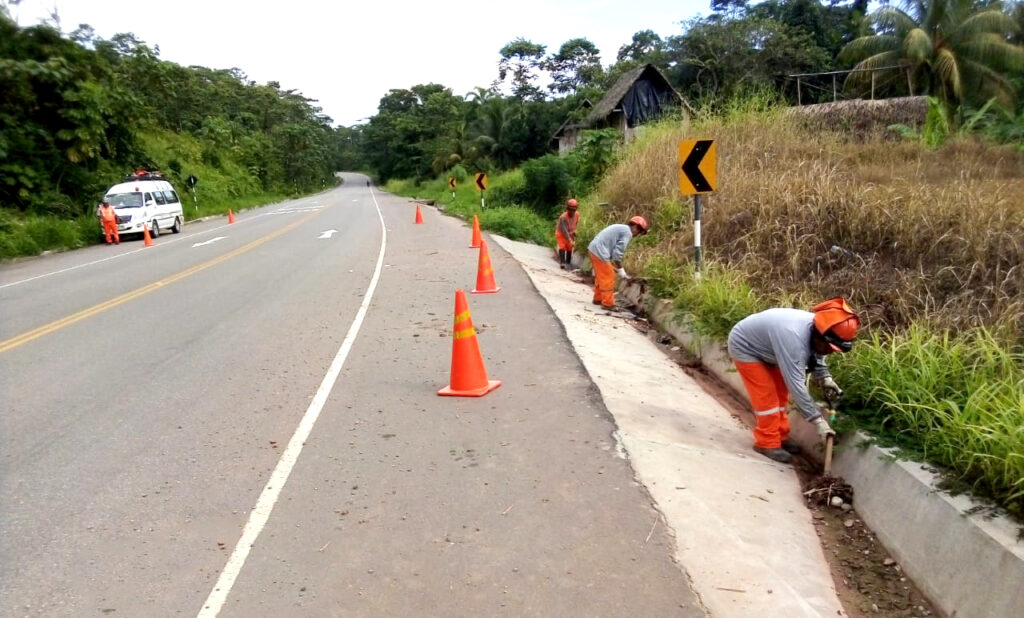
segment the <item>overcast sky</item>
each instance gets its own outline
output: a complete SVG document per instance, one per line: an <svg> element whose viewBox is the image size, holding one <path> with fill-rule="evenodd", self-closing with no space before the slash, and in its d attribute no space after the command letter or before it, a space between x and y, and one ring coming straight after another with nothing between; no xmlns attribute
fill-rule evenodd
<svg viewBox="0 0 1024 618"><path fill-rule="evenodd" d="M240 68L255 82L279 81L283 89L294 89L315 100L336 124L351 125L375 113L380 99L390 88L406 88L419 83L440 82L462 96L476 86L488 86L497 76L498 49L519 36L547 45L550 52L572 37L587 37L600 48L604 66L614 61L618 48L631 40L633 32L649 28L664 37L681 32L680 22L701 13L710 14L710 0L476 0L443 6L420 0L364 0L354 2L323 0L287 0L275 2L234 2L222 0L176 0L172 2L105 0L24 0L10 11L22 26L33 25L56 7L63 31L70 32L83 23L91 25L99 36L106 39L119 32L131 32L151 46L158 45L163 59L185 65L200 65L217 69Z"/></svg>

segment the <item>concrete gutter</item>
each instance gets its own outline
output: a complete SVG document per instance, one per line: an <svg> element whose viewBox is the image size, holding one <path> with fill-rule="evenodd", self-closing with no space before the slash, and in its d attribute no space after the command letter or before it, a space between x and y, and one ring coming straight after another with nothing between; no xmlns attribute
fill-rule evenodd
<svg viewBox="0 0 1024 618"><path fill-rule="evenodd" d="M1004 515L995 514L992 509L963 495L954 497L938 488L939 476L919 462L895 460L894 450L870 444L871 437L860 433L840 437L833 461L833 472L855 487L854 505L859 515L937 609L947 616L961 618L1007 618L1024 616L1024 542L1017 537L1021 527ZM696 333L679 320L670 302L647 295L639 284L630 284L622 294L636 305L644 307L651 322L681 343L717 379L745 399L748 395L723 346ZM790 415L794 436L807 453L820 453L819 442L812 426L797 415Z"/></svg>
<svg viewBox="0 0 1024 618"><path fill-rule="evenodd" d="M498 245L517 259L565 328L568 337L616 422L618 443L630 461L638 481L646 487L676 539L675 557L710 615L719 618L744 618L763 615L794 617L845 616L795 472L790 466L780 465L752 452L750 430L629 323L591 305L591 290L558 267L549 249L492 236Z"/></svg>

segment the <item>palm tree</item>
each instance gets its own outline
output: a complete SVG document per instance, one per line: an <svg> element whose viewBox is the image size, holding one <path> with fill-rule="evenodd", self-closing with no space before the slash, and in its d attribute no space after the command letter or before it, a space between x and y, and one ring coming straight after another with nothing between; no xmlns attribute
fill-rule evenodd
<svg viewBox="0 0 1024 618"><path fill-rule="evenodd" d="M1013 100L1013 89L1006 76L1009 72L1024 69L1024 48L1012 42L1009 36L1018 30L1016 22L1002 10L1001 3L982 0L904 0L902 7L884 6L867 18L877 33L853 40L844 47L840 57L845 60L859 60L855 69L875 69L897 79L906 79L911 94L929 94L936 97L949 112L968 100L980 102L994 96L1008 106ZM869 78L870 72L849 73L846 85L853 86Z"/></svg>

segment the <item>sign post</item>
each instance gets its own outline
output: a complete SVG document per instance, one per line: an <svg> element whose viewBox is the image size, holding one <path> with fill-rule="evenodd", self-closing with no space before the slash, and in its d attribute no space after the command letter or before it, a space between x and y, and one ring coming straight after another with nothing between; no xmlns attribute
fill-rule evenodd
<svg viewBox="0 0 1024 618"><path fill-rule="evenodd" d="M455 190L457 185L457 181L455 177L449 177L448 181L448 185L452 192L452 198L455 199Z"/></svg>
<svg viewBox="0 0 1024 618"><path fill-rule="evenodd" d="M701 231L702 203L701 194L714 192L717 188L717 154L714 140L687 140L679 143L680 177L680 190L685 195L692 195L694 199L694 256L696 277L700 277L702 262Z"/></svg>
<svg viewBox="0 0 1024 618"><path fill-rule="evenodd" d="M485 199L484 194L486 190L487 186L487 177L486 173L479 172L475 174L475 183L481 193L481 209L485 208Z"/></svg>
<svg viewBox="0 0 1024 618"><path fill-rule="evenodd" d="M190 186L194 201L194 209L198 212L197 194L196 189L196 185L199 179L194 175L190 175L187 180L187 181Z"/></svg>

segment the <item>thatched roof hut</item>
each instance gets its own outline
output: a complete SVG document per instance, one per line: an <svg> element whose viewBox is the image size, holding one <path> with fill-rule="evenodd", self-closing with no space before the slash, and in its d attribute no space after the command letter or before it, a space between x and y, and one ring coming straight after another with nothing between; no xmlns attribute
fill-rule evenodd
<svg viewBox="0 0 1024 618"><path fill-rule="evenodd" d="M557 140L560 154L568 151L575 147L582 130L611 127L617 128L628 142L637 127L662 115L668 108L682 106L689 109L688 105L658 68L650 64L644 64L624 73L593 108L582 122L573 124L563 123L551 140Z"/></svg>

